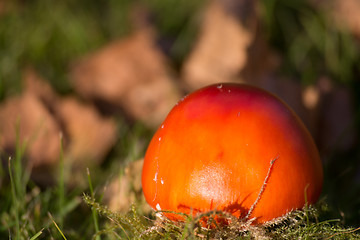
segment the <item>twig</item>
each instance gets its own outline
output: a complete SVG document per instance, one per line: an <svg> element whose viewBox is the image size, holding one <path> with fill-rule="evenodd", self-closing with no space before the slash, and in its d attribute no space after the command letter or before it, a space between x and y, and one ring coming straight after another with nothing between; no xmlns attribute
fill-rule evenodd
<svg viewBox="0 0 360 240"><path fill-rule="evenodd" d="M330 236L326 238L325 239L325 240L330 239L337 235L346 233L349 234L347 233L352 233L357 231L360 230L360 227L357 228L352 230L341 232L340 232L333 234Z"/></svg>
<svg viewBox="0 0 360 240"><path fill-rule="evenodd" d="M245 221L249 218L259 201L263 193L268 182L269 177L271 173L273 166L275 162L279 157L279 155L270 161L270 165L268 171L261 188L258 194L257 198L250 208L247 214L244 218Z"/></svg>

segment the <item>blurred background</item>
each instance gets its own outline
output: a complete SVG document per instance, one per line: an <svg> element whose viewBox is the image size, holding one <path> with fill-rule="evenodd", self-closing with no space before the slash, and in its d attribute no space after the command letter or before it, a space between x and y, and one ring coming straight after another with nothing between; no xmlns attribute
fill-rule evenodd
<svg viewBox="0 0 360 240"><path fill-rule="evenodd" d="M321 200L329 206L325 218L338 218L346 226L360 226L360 149L359 145L360 81L360 0L202 0L198 1L186 0L69 0L57 1L35 0L0 0L0 151L2 163L0 173L0 233L11 229L12 210L8 162L9 156L22 156L23 179L28 183L22 194L32 199L26 203L33 203L24 212L34 226L41 226L43 218L47 218L46 211L51 211L69 233L80 236L89 231L85 222L75 228L73 222L90 212L81 204L81 193L88 191L86 168L90 169L93 185L102 201L114 210L127 211L132 203L144 204L143 211L148 211L142 197L140 181L142 159L152 135L175 103L186 94L199 88L216 82L234 82L251 84L265 89L277 95L293 108L311 132L319 149L325 170L325 184ZM51 205L60 199L64 199L59 204Z"/></svg>

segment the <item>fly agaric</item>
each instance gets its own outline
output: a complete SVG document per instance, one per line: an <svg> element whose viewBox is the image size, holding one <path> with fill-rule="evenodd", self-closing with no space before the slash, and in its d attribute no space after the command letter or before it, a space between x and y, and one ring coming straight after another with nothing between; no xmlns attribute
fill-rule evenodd
<svg viewBox="0 0 360 240"><path fill-rule="evenodd" d="M318 151L312 138L305 126L292 110L282 101L270 93L255 87L237 84L220 84L209 86L196 91L183 98L170 112L155 134L148 147L145 157L142 175L142 186L145 197L150 206L157 210L165 210L190 214L195 214L217 209L229 213L240 219L253 219L253 224L262 224L283 216L292 210L300 209L306 204L312 204L316 202L321 192L323 179L322 165ZM165 216L173 220L183 219L182 215L164 212Z"/></svg>

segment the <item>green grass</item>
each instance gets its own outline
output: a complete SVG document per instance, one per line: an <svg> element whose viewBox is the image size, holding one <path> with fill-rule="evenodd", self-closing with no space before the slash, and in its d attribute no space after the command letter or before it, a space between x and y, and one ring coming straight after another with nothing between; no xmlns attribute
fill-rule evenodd
<svg viewBox="0 0 360 240"><path fill-rule="evenodd" d="M71 173L61 153L54 179L58 179L56 185L44 187L32 181L30 169L26 168L25 144L18 140L15 152L10 158L1 151L0 178L0 239L175 239L209 239L213 237L227 239L251 239L257 236L270 237L277 239L359 239L360 213L360 183L356 178L360 149L353 149L343 152L334 152L325 164L325 185L320 205L293 213L290 218L278 224L264 227L250 227L245 231L240 231L240 223L208 229L199 228L199 218L187 217L185 222L179 223L155 219L154 213L149 215L141 212L141 206L133 205L127 213L121 214L110 211L103 202L103 188L112 177L119 175L128 163L142 157L153 132L140 124L130 123L118 117L118 141L101 166L79 173L87 184L69 187ZM68 78L69 68L74 61L115 39L126 36L134 27L129 20L131 0L117 0L99 1L93 0L61 1L34 0L30 1L13 0L6 3L6 9L0 12L0 102L21 91L22 70L31 65L61 94L73 93ZM354 129L359 129L360 101L360 86L358 82L360 75L360 44L348 31L335 28L325 13L315 8L306 1L264 0L261 4L261 20L268 42L283 58L280 73L299 80L305 84L313 83L317 76L327 75L354 92L357 118L354 123ZM159 45L168 56L175 69L179 69L190 50L198 33L198 17L205 0L200 1L186 0L181 1L139 0L138 4L143 4L151 10L150 18L159 33ZM204 215L211 216L211 212Z"/></svg>
<svg viewBox="0 0 360 240"><path fill-rule="evenodd" d="M270 43L283 55L283 71L292 76L296 76L305 84L310 84L317 80L319 76L324 75L330 76L338 82L344 84L351 84L354 80L354 70L359 71L358 64L360 60L359 50L359 45L346 29L339 29L335 27L335 23L325 10L314 8L308 1L300 0L289 1L283 0L264 0L261 8L266 32Z"/></svg>

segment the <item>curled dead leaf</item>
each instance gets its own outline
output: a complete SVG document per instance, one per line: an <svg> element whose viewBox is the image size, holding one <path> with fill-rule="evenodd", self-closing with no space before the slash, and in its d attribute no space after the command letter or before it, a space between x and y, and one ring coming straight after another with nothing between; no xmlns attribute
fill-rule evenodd
<svg viewBox="0 0 360 240"><path fill-rule="evenodd" d="M26 144L26 154L28 159L27 163L34 169L43 165L52 165L58 160L60 149L60 137L59 137L61 130L53 116L49 113L47 109L37 97L29 93L25 93L25 94L7 99L0 107L0 146L2 150L10 153L14 153L16 146L16 133L18 130L20 143L21 142Z"/></svg>
<svg viewBox="0 0 360 240"><path fill-rule="evenodd" d="M124 173L117 178L114 178L110 183L105 190L104 195L104 199L107 204L112 211L116 211L125 212L129 210L130 206L136 202L140 205L142 211L146 212L150 212L150 207L146 204L142 193L141 180L141 174L143 163L143 158L132 162L131 161L125 169Z"/></svg>
<svg viewBox="0 0 360 240"><path fill-rule="evenodd" d="M247 11L233 13L225 6L230 4L230 1L225 2L225 4L220 1L211 1L206 10L203 19L200 29L200 35L192 52L184 64L182 75L185 82L191 91L207 85L219 82L230 81L234 81L247 62L248 55L247 51L253 40L254 34L254 28L256 21L256 17L254 11L254 1L241 1L248 2ZM242 15L246 15L245 20L240 22Z"/></svg>
<svg viewBox="0 0 360 240"><path fill-rule="evenodd" d="M142 29L126 38L112 43L83 60L73 68L72 75L73 83L76 90L79 94L88 99L95 100L100 100L122 109L134 119L139 120L151 127L157 127L161 122L173 105L177 102L181 95L172 78L167 67L166 60L161 51L157 49L152 31L148 29Z"/></svg>
<svg viewBox="0 0 360 240"><path fill-rule="evenodd" d="M60 100L56 108L57 115L62 124L65 135L68 140L65 151L65 157L73 160L75 165L88 167L100 164L110 149L115 144L116 136L116 125L114 120L100 115L93 106L81 103L75 97L67 97Z"/></svg>
<svg viewBox="0 0 360 240"><path fill-rule="evenodd" d="M358 37L360 37L360 1L356 0L336 0L332 2L330 9L331 12L337 25L341 28L349 29L352 33Z"/></svg>

